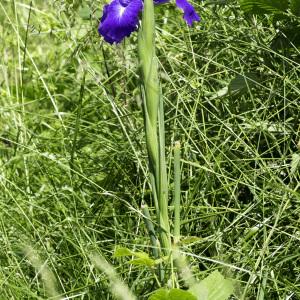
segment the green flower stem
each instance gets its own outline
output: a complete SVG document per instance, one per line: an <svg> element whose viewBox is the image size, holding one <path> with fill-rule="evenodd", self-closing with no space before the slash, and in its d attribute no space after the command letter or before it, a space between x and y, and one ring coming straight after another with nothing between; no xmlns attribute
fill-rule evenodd
<svg viewBox="0 0 300 300"><path fill-rule="evenodd" d="M163 231L162 234L162 239L167 239L162 243L165 248L165 255L169 255L171 250L171 240L169 220L168 211L168 184L167 169L165 159L165 134L164 119L164 115L163 102L162 97L160 97L159 108L158 121L159 127L158 125L159 145L159 200L160 218L160 225Z"/></svg>
<svg viewBox="0 0 300 300"><path fill-rule="evenodd" d="M168 211L168 187L166 166L165 159L164 122L163 107L160 90L160 86L158 76L158 65L155 53L155 28L153 0L145 0L141 29L139 33L139 37L138 46L140 62L143 76L144 96L144 116L146 136L146 141L149 160L150 177L151 181L153 198L155 202L159 226L159 235L163 255L170 255L171 248L170 229Z"/></svg>
<svg viewBox="0 0 300 300"><path fill-rule="evenodd" d="M142 209L143 216L146 226L148 232L150 236L151 243L153 247L152 250L153 255L157 260L159 257L159 241L157 240L155 231L152 220L151 219L150 213L147 205L143 203L141 207Z"/></svg>

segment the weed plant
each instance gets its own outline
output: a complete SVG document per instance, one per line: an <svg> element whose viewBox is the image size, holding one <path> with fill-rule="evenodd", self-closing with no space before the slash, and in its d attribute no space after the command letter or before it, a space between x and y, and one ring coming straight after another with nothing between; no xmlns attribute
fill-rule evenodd
<svg viewBox="0 0 300 300"><path fill-rule="evenodd" d="M107 46L97 35L97 26L103 1L25 1L5 0L0 3L0 241L0 299L54 299L58 293L63 299L113 299L106 276L94 267L89 254L96 252L112 264L116 272L139 299L146 299L158 285L151 268L131 265L126 259L113 258L114 247L121 246L151 254L151 246L141 210L141 202L147 203L151 214L155 215L147 174L147 154L144 137L139 72L137 65L137 33L116 47ZM161 84L164 96L167 164L170 176L169 188L173 190L173 148L175 140L181 143L181 250L186 256L197 278L202 279L214 269L235 280L235 294L231 299L300 299L299 204L299 143L300 58L299 47L287 39L285 47L275 47L273 42L281 35L280 28L273 27L270 16L245 16L236 0L194 2L203 22L189 30L178 18L180 14L171 4L156 8L161 17L156 19L157 45ZM170 192L169 210L172 217L174 200Z"/></svg>

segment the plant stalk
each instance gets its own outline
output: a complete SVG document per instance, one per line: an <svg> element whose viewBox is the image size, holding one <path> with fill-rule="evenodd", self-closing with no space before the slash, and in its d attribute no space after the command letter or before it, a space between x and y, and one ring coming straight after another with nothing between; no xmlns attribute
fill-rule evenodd
<svg viewBox="0 0 300 300"><path fill-rule="evenodd" d="M165 159L164 115L163 110L163 105L160 90L160 86L158 76L158 65L155 53L155 33L154 10L153 0L145 0L143 13L142 24L139 34L138 43L139 57L143 76L144 102L144 117L146 136L146 141L149 161L149 165L152 193L156 208L159 227L159 236L162 252L165 256L169 256L171 251L170 229L168 211L168 190L167 173Z"/></svg>

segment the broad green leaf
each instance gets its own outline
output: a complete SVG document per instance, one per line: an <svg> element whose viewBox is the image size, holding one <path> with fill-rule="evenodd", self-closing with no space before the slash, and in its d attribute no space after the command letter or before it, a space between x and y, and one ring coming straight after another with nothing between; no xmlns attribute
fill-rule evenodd
<svg viewBox="0 0 300 300"><path fill-rule="evenodd" d="M117 247L115 250L113 257L121 257L130 256L134 255L132 251L130 249L123 247Z"/></svg>
<svg viewBox="0 0 300 300"><path fill-rule="evenodd" d="M198 242L201 240L202 240L202 238L194 236L185 236L187 237L183 237L180 241L180 244L183 245L189 245L193 243Z"/></svg>
<svg viewBox="0 0 300 300"><path fill-rule="evenodd" d="M165 289L160 289L150 296L148 300L197 300L197 299L194 295L187 291L179 289L169 289L171 290Z"/></svg>
<svg viewBox="0 0 300 300"><path fill-rule="evenodd" d="M254 86L259 80L255 73L249 73L251 72L241 75L237 75L234 79L233 78L229 84L228 89L230 94L241 93L239 92L244 92L248 91L250 87Z"/></svg>
<svg viewBox="0 0 300 300"><path fill-rule="evenodd" d="M240 4L242 10L248 13L257 14L281 14L285 12L288 8L288 1L284 0L239 0Z"/></svg>
<svg viewBox="0 0 300 300"><path fill-rule="evenodd" d="M293 14L297 16L300 16L300 0L290 0L290 8Z"/></svg>
<svg viewBox="0 0 300 300"><path fill-rule="evenodd" d="M190 292L178 289L171 289L169 293L169 299L172 300L197 300L197 298L191 293Z"/></svg>
<svg viewBox="0 0 300 300"><path fill-rule="evenodd" d="M137 257L127 262L134 265L139 265L151 267L155 265L156 263L156 261L150 258L148 254L144 252L135 252L125 247L117 247L115 250L114 255L112 255L116 258L121 257L131 256L133 256Z"/></svg>
<svg viewBox="0 0 300 300"><path fill-rule="evenodd" d="M151 295L148 300L168 300L169 291L166 289L160 289L156 291L155 290L154 294Z"/></svg>
<svg viewBox="0 0 300 300"><path fill-rule="evenodd" d="M149 255L147 253L140 251L141 252L136 252L129 249L125 247L118 247L115 249L114 256L115 257L133 256L135 256L139 258L149 258Z"/></svg>
<svg viewBox="0 0 300 300"><path fill-rule="evenodd" d="M147 253L143 252L132 252L134 256L135 256L142 259L149 259L149 255Z"/></svg>
<svg viewBox="0 0 300 300"><path fill-rule="evenodd" d="M259 79L255 72L247 72L246 73L237 75L234 79L231 80L229 84L225 87L216 92L211 98L210 96L210 100L214 100L214 99L223 97L228 95L235 95L239 93L244 93L248 91L250 87L252 87L258 83ZM185 242L181 241L182 245L183 244Z"/></svg>
<svg viewBox="0 0 300 300"><path fill-rule="evenodd" d="M274 38L271 43L271 48L274 50L289 48L299 47L300 45L300 32L299 28L296 27L298 26L287 26L284 28L280 30Z"/></svg>
<svg viewBox="0 0 300 300"><path fill-rule="evenodd" d="M190 292L197 296L197 300L227 300L232 294L234 290L233 283L230 279L226 279L217 271L215 271L212 273L207 277L199 283L196 284L190 288Z"/></svg>
<svg viewBox="0 0 300 300"><path fill-rule="evenodd" d="M133 252L133 255L137 257L138 258L133 259L130 261L128 262L134 265L140 265L145 266L152 267L156 264L155 261L156 260L151 259L147 253L143 252Z"/></svg>
<svg viewBox="0 0 300 300"><path fill-rule="evenodd" d="M155 260L152 259L148 257L143 257L145 258L138 258L130 260L128 263L135 265L143 266L152 267L155 265Z"/></svg>

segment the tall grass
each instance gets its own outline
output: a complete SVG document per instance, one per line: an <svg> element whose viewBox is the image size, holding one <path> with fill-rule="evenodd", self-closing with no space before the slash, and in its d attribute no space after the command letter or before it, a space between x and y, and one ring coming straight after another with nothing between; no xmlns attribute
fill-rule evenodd
<svg viewBox="0 0 300 300"><path fill-rule="evenodd" d="M151 254L151 246L140 203L147 202L151 216L155 208L147 180L147 149L144 141L141 96L137 64L136 34L117 47L107 47L95 33L103 2L86 1L82 7L80 1L32 1L1 1L0 6L0 33L1 37L0 52L0 232L1 250L0 287L2 299L47 299L50 292L21 247L28 244L55 278L57 290L64 299L113 299L107 277L93 268L90 254L95 252L104 257L114 266L115 271L139 299L146 299L158 285L152 269L129 264L126 259L115 259L112 254L116 245ZM299 50L296 46L288 50L272 49L270 41L279 33L270 25L268 17L248 18L242 14L235 0L218 3L194 3L204 21L192 29L187 28L181 19L181 13L168 4L156 8L157 54L165 108L166 154L170 181L169 210L172 220L175 212L173 193L174 181L172 148L176 140L181 142L181 217L180 246L199 280L215 269L236 280L236 290L233 299L299 299L299 165L297 144L299 140Z"/></svg>

